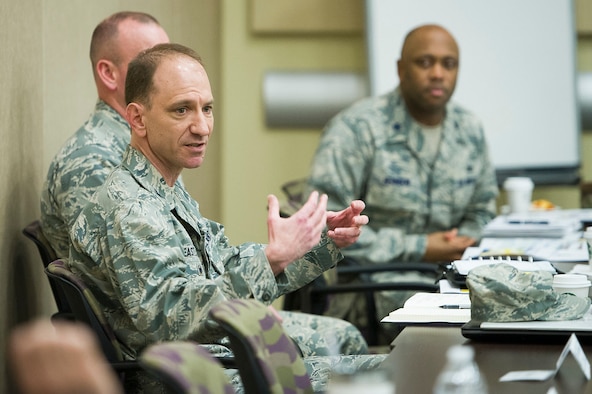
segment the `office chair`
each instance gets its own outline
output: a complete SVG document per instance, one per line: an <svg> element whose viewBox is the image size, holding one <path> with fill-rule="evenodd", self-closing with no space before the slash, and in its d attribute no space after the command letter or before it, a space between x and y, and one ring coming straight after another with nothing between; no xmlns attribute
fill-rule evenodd
<svg viewBox="0 0 592 394"><path fill-rule="evenodd" d="M224 371L222 365L205 349L197 343L186 341L173 341L154 344L145 349L139 356L139 361L143 368L160 380L174 393L179 394L233 394L235 391Z"/></svg>
<svg viewBox="0 0 592 394"><path fill-rule="evenodd" d="M435 292L439 290L438 281L443 275L443 269L436 264L423 262L393 262L368 266L362 265L353 258L345 257L336 267L336 283L329 284L323 274L307 285L284 296L284 310L299 310L306 313L323 314L327 308L329 296L333 294L348 293L362 293L366 304L366 311L367 327L358 327L370 346L376 346L379 342L380 323L376 315L376 309L374 293L380 291L402 291ZM306 186L306 179L298 179L282 184L282 190L288 199L280 207L280 216L288 217L299 209L304 198L303 194ZM402 282L376 283L370 281L370 275L378 272L420 272L433 279L433 283L415 282ZM358 278L356 282L348 283L352 278Z"/></svg>
<svg viewBox="0 0 592 394"><path fill-rule="evenodd" d="M79 277L69 270L63 261L58 259L48 264L45 270L46 275L54 280L65 296L71 308L74 320L82 322L88 325L96 334L102 350L111 366L118 372L141 370L142 368L136 360L124 360L120 345L98 302L86 284Z"/></svg>
<svg viewBox="0 0 592 394"><path fill-rule="evenodd" d="M44 269L53 261L57 260L57 256L56 253L43 233L39 220L35 220L27 225L22 231L24 235L35 243L39 252ZM72 312L65 295L56 281L52 277L48 277L50 286L58 311L51 318L64 318L69 320L73 320Z"/></svg>
<svg viewBox="0 0 592 394"><path fill-rule="evenodd" d="M123 354L121 350L120 344L112 328L92 292L82 279L72 272L63 261L59 259L50 263L45 270L46 275L54 280L57 285L64 294L72 310L73 319L87 324L96 333L101 347L107 359L113 368L119 372L140 370L142 369L136 360L124 360ZM228 368L232 368L236 367L235 361L233 357L221 355L215 357L222 365Z"/></svg>
<svg viewBox="0 0 592 394"><path fill-rule="evenodd" d="M235 299L218 303L210 310L209 315L227 332L235 357L246 394L312 393L312 386L303 360L296 346L267 307L255 299Z"/></svg>

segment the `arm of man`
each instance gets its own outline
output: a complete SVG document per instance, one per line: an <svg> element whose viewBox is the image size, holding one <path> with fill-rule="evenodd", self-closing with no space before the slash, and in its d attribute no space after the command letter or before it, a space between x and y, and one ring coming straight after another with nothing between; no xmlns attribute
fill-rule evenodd
<svg viewBox="0 0 592 394"><path fill-rule="evenodd" d="M476 240L467 236L459 236L457 233L457 229L451 229L453 230L432 233L427 236L427 245L423 260L436 262L447 261L447 262L457 260L461 258L463 253L466 248L475 244Z"/></svg>

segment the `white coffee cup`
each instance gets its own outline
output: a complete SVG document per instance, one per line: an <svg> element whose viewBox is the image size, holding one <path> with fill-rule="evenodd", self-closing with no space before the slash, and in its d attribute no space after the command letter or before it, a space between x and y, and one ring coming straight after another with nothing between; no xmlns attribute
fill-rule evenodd
<svg viewBox="0 0 592 394"><path fill-rule="evenodd" d="M533 192L534 185L533 181L527 177L509 177L504 182L503 187L507 194L507 198L511 213L525 213L529 211L531 206L532 190Z"/></svg>
<svg viewBox="0 0 592 394"><path fill-rule="evenodd" d="M586 275L578 274L558 274L554 275L553 282L553 289L558 293L571 293L579 297L585 298L589 296L589 289L591 285L590 281Z"/></svg>

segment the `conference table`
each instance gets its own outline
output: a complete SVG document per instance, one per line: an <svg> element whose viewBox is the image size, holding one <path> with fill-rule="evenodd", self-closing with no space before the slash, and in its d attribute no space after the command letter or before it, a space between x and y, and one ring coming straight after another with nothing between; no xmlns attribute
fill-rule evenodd
<svg viewBox="0 0 592 394"><path fill-rule="evenodd" d="M516 394L542 393L547 394L557 393L561 394L592 393L592 382L588 381L571 354L566 358L558 372L553 378L545 381L527 381L499 382L500 377L511 371L534 370L555 370L557 362L566 343L535 341L523 342L496 340L481 341L468 339L462 335L460 326L408 325L393 339L391 352L383 364L394 382L397 394L431 394L437 377L445 365L447 349L455 345L471 346L475 352L475 359L487 382L489 394L507 393ZM574 261L567 262L549 259L559 272L568 272L578 263ZM592 342L588 339L580 342L588 360L592 365ZM576 213L592 219L592 210L582 210ZM586 225L592 225L592 221Z"/></svg>
<svg viewBox="0 0 592 394"><path fill-rule="evenodd" d="M478 342L464 338L459 327L406 326L392 343L393 348L383 365L393 379L397 394L414 394L431 393L435 382L446 361L446 350L453 345L471 346L475 351L475 359L487 382L489 394L508 393L514 394L545 393L592 393L592 382L587 380L571 354L567 357L555 377L543 382L532 381L508 382L499 382L499 378L508 372L519 370L554 370L564 344ZM582 345L588 359L592 364L592 345Z"/></svg>

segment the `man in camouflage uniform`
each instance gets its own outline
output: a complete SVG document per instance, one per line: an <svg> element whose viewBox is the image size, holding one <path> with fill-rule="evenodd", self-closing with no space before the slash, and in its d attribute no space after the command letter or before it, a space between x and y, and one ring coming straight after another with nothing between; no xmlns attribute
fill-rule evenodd
<svg viewBox="0 0 592 394"><path fill-rule="evenodd" d="M274 195L268 198L269 245L248 243L231 247L222 226L201 216L198 205L189 195L179 180L182 169L199 167L203 162L207 144L213 128L213 99L207 75L197 55L186 47L173 44L162 44L144 52L130 64L126 84L127 118L131 125L131 141L120 165L113 171L84 208L71 229L70 268L86 280L104 309L128 357L134 357L149 344L162 340L192 339L202 343L221 342L225 333L207 317L209 308L221 300L232 298L254 298L268 304L281 295L301 287L336 264L342 257L339 248L351 245L359 236L361 226L367 223L367 217L361 214L365 204L355 201L338 213L326 211L326 197L313 192L301 210L288 219L280 217L278 200ZM357 369L376 368L385 356L351 355L337 358L327 357L324 364L316 356L309 366L315 390L325 390L327 374L318 377L315 371L340 364L351 365Z"/></svg>
<svg viewBox="0 0 592 394"><path fill-rule="evenodd" d="M125 118L125 79L129 62L141 51L160 43L169 42L168 36L155 18L148 14L136 12L119 12L108 17L97 25L91 39L90 56L99 99L89 119L64 145L54 158L50 166L42 192L41 203L41 221L44 234L47 238L59 257L68 257L70 241L68 232L80 212L97 188L104 183L110 172L119 164L130 141L130 127ZM367 352L367 344L357 328L343 320L294 312L280 311L284 327L296 341L305 355L352 354L362 354Z"/></svg>
<svg viewBox="0 0 592 394"><path fill-rule="evenodd" d="M335 116L326 126L313 162L308 182L308 190L317 190L329 196L328 209L342 209L353 199L365 200L369 224L355 245L344 250L344 254L364 264L385 263L391 261L417 261L448 262L460 258L464 249L477 241L485 224L495 216L495 202L498 192L494 169L490 161L482 124L472 113L450 101L456 84L459 61L458 46L450 33L440 26L426 25L413 30L406 37L398 63L399 87L384 96L363 99ZM400 306L412 292L381 292L376 296L378 319ZM354 312L352 295L340 295L335 297L328 313L341 317ZM427 280L418 273L375 273L371 279L379 282ZM361 317L349 315L348 319L355 321Z"/></svg>

